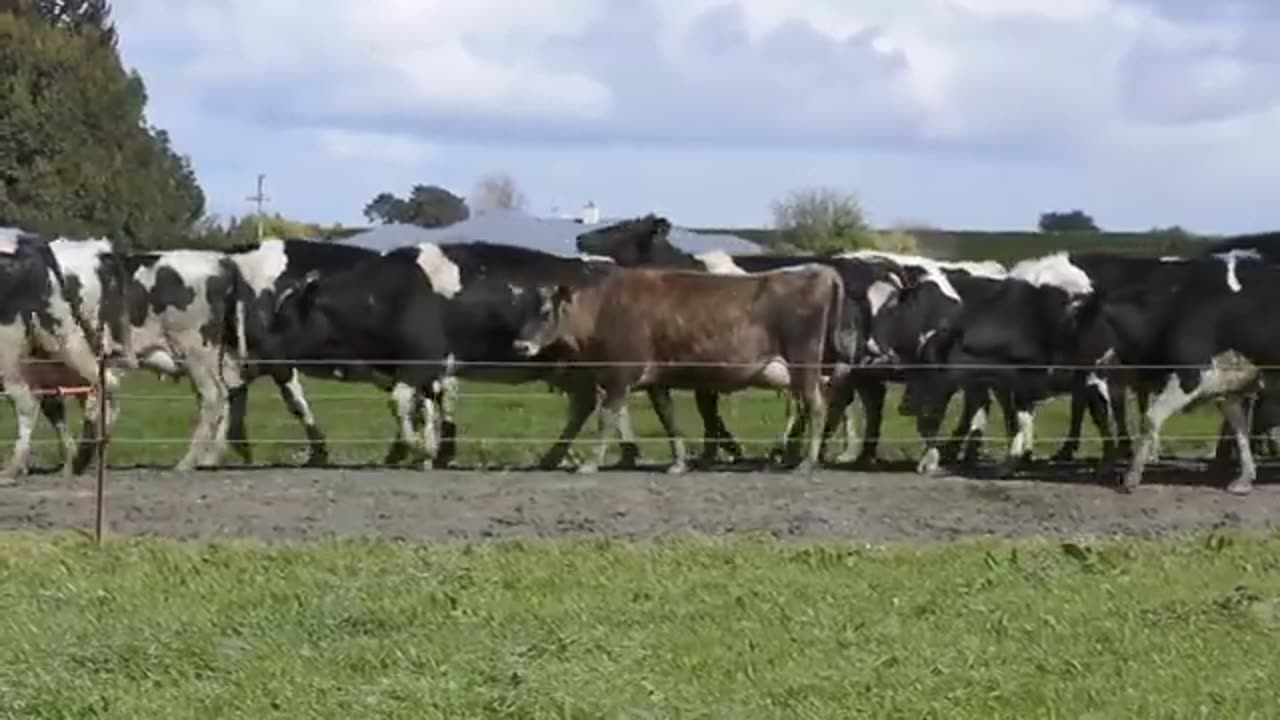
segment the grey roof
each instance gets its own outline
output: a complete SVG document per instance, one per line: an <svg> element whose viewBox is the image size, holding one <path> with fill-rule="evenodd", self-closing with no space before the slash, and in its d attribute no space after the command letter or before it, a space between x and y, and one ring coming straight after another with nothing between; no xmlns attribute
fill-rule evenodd
<svg viewBox="0 0 1280 720"><path fill-rule="evenodd" d="M426 228L405 224L380 225L341 240L345 243L385 252L393 248L424 242L443 244L454 242L481 241L521 246L563 256L577 256L576 237L583 232L617 223L619 219L605 219L593 224L584 224L570 219L533 217L516 211L493 211L473 216L467 220L442 228ZM672 244L681 249L694 254L714 250L722 250L731 254L758 254L764 252L760 246L734 235L691 232L683 228L673 227L669 236Z"/></svg>

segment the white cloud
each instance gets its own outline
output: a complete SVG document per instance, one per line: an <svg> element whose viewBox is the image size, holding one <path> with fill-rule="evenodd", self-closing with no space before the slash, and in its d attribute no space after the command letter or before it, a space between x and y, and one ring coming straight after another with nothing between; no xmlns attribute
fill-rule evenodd
<svg viewBox="0 0 1280 720"><path fill-rule="evenodd" d="M431 144L403 134L367 132L333 129L319 129L310 132L315 144L324 152L337 159L370 161L398 165L419 165L433 156L435 149Z"/></svg>
<svg viewBox="0 0 1280 720"><path fill-rule="evenodd" d="M378 172L428 174L455 147L554 148L608 158L613 147L669 148L689 162L724 162L715 146L752 154L785 150L803 158L818 147L845 165L896 152L903 167L966 166L972 157L1013 166L1031 163L1086 183L1074 192L1083 198L1115 177L1143 178L1163 188L1172 169L1192 168L1216 184L1203 203L1272 178L1269 158L1280 152L1280 5L1270 0L832 0L377 0L118 0L114 4L127 62L140 66L152 94L152 115L195 155L197 168L252 163L289 133L304 138L286 146ZM624 187L651 182L628 176L634 165L611 167L603 163L581 165L575 176L587 190L605 181ZM226 127L236 128L234 162L223 149ZM1031 218L1041 207L1017 211Z"/></svg>

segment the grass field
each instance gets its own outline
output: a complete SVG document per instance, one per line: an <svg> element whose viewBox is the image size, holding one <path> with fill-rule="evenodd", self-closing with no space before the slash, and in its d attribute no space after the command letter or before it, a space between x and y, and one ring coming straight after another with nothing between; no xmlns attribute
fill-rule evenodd
<svg viewBox="0 0 1280 720"><path fill-rule="evenodd" d="M30 718L600 718L896 717L935 718L1272 717L1280 662L1280 537L1208 536L1168 543L1115 542L1096 546L976 542L939 547L872 549L831 545L797 546L750 540L636 544L585 542L417 546L374 541L286 546L180 544L155 540L112 542L100 549L75 536L52 541L10 536L0 540L0 716Z"/></svg>
<svg viewBox="0 0 1280 720"><path fill-rule="evenodd" d="M560 430L565 410L565 397L548 391L545 385L505 386L463 382L458 404L459 462L462 466L522 466L534 462ZM122 393L122 413L109 454L111 465L168 465L177 462L185 450L196 415L194 396L186 381L174 383L138 371L125 377ZM343 464L381 462L395 430L386 394L369 386L308 379L304 382L313 411L330 439L332 460ZM287 413L271 381L259 380L250 391L249 429L257 463L293 463L304 455L301 426ZM753 391L722 398L721 407L726 423L752 454L763 455L783 427L785 412L782 396L766 391ZM1164 451L1181 456L1209 454L1220 419L1212 406L1170 420L1162 434ZM911 419L897 415L897 391L891 391L886 406L881 457L892 460L918 457L921 448ZM647 461L665 463L671 456L656 418L642 393L631 397L633 424L642 441L642 451ZM1066 432L1069 399L1062 398L1050 401L1036 417L1037 455L1053 454ZM693 453L703 431L689 393L677 393L679 420ZM36 432L38 461L51 467L59 455L51 428L42 420ZM12 412L0 416L0 440L5 453L9 453L16 432ZM1083 453L1097 455L1094 430L1086 418ZM996 411L987 429L992 442L1004 435L1001 415ZM949 433L960 404L955 398L946 428ZM594 420L584 428L583 439L595 438ZM1136 428L1137 409L1131 406L1131 424ZM861 408L853 406L854 415L861 424ZM78 418L78 406L69 402L69 407ZM589 447L580 439L577 449ZM1000 451L992 444L989 453Z"/></svg>

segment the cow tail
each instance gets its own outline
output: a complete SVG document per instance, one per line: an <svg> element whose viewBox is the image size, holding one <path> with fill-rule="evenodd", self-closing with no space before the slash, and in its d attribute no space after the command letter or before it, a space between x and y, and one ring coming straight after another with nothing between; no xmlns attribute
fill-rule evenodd
<svg viewBox="0 0 1280 720"><path fill-rule="evenodd" d="M838 364L852 365L857 355L857 331L844 328L844 284L840 277L832 271L831 276L833 288L827 314L826 343L829 349L828 354Z"/></svg>

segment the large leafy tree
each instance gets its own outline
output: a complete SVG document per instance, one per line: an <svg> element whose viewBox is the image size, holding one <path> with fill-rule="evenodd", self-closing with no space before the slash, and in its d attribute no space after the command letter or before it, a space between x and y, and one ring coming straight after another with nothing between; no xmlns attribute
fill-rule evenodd
<svg viewBox="0 0 1280 720"><path fill-rule="evenodd" d="M408 198L402 198L388 192L379 193L365 207L364 214L370 221L385 223L403 223L414 224L424 227L444 227L468 219L470 211L465 200L441 186L420 184L413 187Z"/></svg>
<svg viewBox="0 0 1280 720"><path fill-rule="evenodd" d="M127 246L158 247L178 243L202 216L206 200L187 159L176 153L166 132L147 124L144 111L148 95L138 73L126 71L119 56L108 4L103 0L0 0L0 157L0 224L58 233L107 235Z"/></svg>

